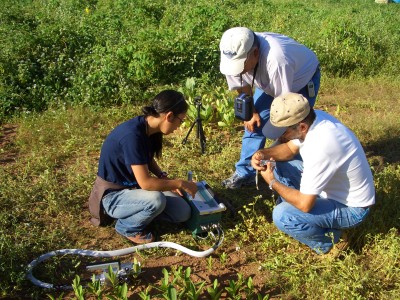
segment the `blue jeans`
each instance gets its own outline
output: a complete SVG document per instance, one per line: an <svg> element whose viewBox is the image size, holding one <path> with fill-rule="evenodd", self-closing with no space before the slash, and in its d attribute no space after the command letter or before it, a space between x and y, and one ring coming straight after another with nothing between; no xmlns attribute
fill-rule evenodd
<svg viewBox="0 0 400 300"><path fill-rule="evenodd" d="M116 219L115 229L120 234L124 236L132 236L139 232L143 231L155 218L171 222L178 223L187 221L191 215L191 209L188 203L178 195L172 192L149 191L141 189L140 189L113 191L105 195L102 200L103 207L108 215Z"/></svg>
<svg viewBox="0 0 400 300"><path fill-rule="evenodd" d="M253 98L256 111L259 113L261 120L261 126L256 128L254 132L249 132L246 128L242 140L242 145L240 159L235 165L237 174L241 177L248 177L255 176L255 170L251 167L250 163L252 155L258 150L264 148L266 140L266 137L262 133L262 129L269 119L270 115L270 107L274 97L271 96L265 93L260 89L256 88ZM315 89L315 97L309 97L308 94L307 86L303 87L298 93L306 97L309 101L312 108L315 104L317 95L320 87L320 69L318 68L312 78Z"/></svg>
<svg viewBox="0 0 400 300"><path fill-rule="evenodd" d="M333 247L333 244L338 242L342 233L342 229L352 228L364 221L369 212L369 208L349 207L341 203L331 199L325 199L318 197L312 210L307 213L303 212L279 197L279 202L273 211L273 220L278 229L284 232L300 242L308 246L319 254L326 253ZM303 169L303 163L299 155L294 160L286 162L277 162L274 172L276 179L288 186L296 189L300 188L301 173Z"/></svg>

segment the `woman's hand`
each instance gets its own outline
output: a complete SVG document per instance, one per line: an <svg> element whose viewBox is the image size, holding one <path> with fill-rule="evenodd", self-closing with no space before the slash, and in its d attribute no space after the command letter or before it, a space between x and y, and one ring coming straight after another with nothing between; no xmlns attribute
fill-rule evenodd
<svg viewBox="0 0 400 300"><path fill-rule="evenodd" d="M181 184L180 189L185 191L185 192L189 194L194 198L196 193L197 193L198 189L196 182L190 181L181 180ZM181 196L183 196L183 193L179 190L177 190L178 194Z"/></svg>

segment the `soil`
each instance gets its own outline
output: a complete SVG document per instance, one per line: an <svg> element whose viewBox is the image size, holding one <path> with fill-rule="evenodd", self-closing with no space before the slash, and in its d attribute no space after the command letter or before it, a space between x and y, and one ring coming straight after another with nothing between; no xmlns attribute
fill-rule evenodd
<svg viewBox="0 0 400 300"><path fill-rule="evenodd" d="M195 257L169 248L163 248L156 250L144 250L137 254L131 254L121 257L121 262L133 262L134 256L141 264L142 268L142 272L131 286L130 299L138 299L137 295L139 291L143 291L150 285L160 286L163 275L162 271L165 267L171 276L176 268L181 267L183 271L190 267L191 271L191 277L192 282L197 283L205 281L207 287L212 285L215 279L217 279L220 287L224 289L229 286L229 281L237 282L239 273L245 279L252 278L255 291L263 296L269 294L271 299L283 299L279 290L272 290L267 288L268 278L269 274L265 270L261 270L259 261L263 259L257 256L251 249L244 246L240 248L234 244L228 245L225 240L220 248L217 248L210 256L202 258ZM107 249L113 250L126 248L134 246L117 234L112 227L96 228L96 239L88 239L93 241L81 247L85 249L99 249L107 242ZM182 243L174 241L192 250L203 251L212 246L212 241L208 244L188 246L192 243L189 237L186 241ZM86 222L81 225L93 233L93 228ZM208 299L206 290L204 288L201 299ZM226 253L226 260L222 262L221 257L221 253ZM168 241L168 233L166 238L159 237L157 241L164 240ZM226 292L224 292L220 299L226 299ZM171 231L169 227L167 231Z"/></svg>
<svg viewBox="0 0 400 300"><path fill-rule="evenodd" d="M17 154L16 152L10 150L9 147L13 142L17 129L17 125L10 124L6 124L1 127L0 134L0 165L1 165L14 162L16 158Z"/></svg>

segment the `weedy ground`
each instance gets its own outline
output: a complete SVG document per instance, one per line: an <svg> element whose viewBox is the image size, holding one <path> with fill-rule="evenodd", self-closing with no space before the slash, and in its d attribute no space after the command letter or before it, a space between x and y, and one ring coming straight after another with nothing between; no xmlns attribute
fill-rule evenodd
<svg viewBox="0 0 400 300"><path fill-rule="evenodd" d="M399 255L400 239L399 232L400 214L398 209L400 193L400 110L398 93L400 82L386 79L358 80L324 78L316 108L328 111L353 130L362 142L374 173L377 201L365 223L350 231L350 248L337 258L318 256L302 245L277 230L271 222L271 214L274 204L273 196L264 183L258 191L254 186L236 190L226 190L220 186L221 180L231 175L240 152L242 126L238 121L229 129L222 129L211 123L204 127L207 140L206 152L203 156L194 131L186 145L181 143L188 130L188 123L172 135L165 138L165 148L160 165L173 177L185 178L188 170L193 171L195 180L206 180L220 198L231 206L221 217L226 240L209 258L195 258L171 249L152 249L119 258L124 261L131 261L135 258L141 262L143 273L129 285L126 291L118 291L129 299L172 298L164 278L175 279L175 289L186 299L196 299L181 282L192 283L198 289L199 299L211 299L210 293L219 294L221 299L257 299L257 294L266 299L395 299L400 294ZM76 106L47 111L41 114L25 114L2 126L0 137L0 191L0 226L1 280L0 289L2 297L31 298L74 298L78 294L70 292L47 291L34 286L24 277L27 264L40 255L56 249L72 248L98 250L114 250L132 246L110 227L96 228L90 225L86 201L96 174L99 153L103 140L113 127L140 112L139 107L127 106L96 109ZM86 276L81 267L91 259L64 257L45 262L34 271L35 276L46 282L72 284L75 275ZM157 223L154 229L159 239L175 242L195 250L203 250L210 246L208 240L196 241L183 226L166 226ZM178 281L189 267L190 280ZM86 290L85 298L97 298Z"/></svg>

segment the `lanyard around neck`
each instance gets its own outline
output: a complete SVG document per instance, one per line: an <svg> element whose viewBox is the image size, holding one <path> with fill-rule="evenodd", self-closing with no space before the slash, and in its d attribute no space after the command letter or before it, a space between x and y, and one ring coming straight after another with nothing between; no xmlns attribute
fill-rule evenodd
<svg viewBox="0 0 400 300"><path fill-rule="evenodd" d="M252 77L251 91L253 91L254 82L255 80L256 74L258 67L258 63L257 63L254 69L253 78ZM241 88L242 90L243 86L243 83L242 74L240 74Z"/></svg>

